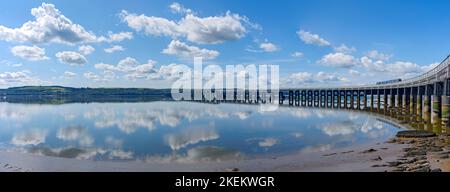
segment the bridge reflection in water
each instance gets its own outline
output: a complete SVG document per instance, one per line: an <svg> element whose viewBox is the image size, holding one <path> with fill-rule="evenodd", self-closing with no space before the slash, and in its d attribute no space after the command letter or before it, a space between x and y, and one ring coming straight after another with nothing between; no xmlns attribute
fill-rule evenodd
<svg viewBox="0 0 450 192"><path fill-rule="evenodd" d="M419 76L407 79L397 82L382 84L358 86L327 88L312 88L290 89L280 90L278 96L274 97L261 94L259 91L243 91L231 90L231 99L225 92L222 98L227 98L219 101L215 98L214 93L204 96L203 101L212 102L220 102L263 103L269 102L273 103L277 101L281 105L287 105L295 107L316 107L358 110L367 111L388 116L397 119L402 124L407 124L416 129L433 131L438 134L450 134L450 89L449 85L450 73L450 65L449 56L437 66L433 69Z"/></svg>

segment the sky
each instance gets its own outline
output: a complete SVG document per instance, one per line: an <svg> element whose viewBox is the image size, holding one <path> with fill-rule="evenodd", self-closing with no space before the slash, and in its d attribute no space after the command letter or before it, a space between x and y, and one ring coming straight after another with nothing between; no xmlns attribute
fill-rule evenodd
<svg viewBox="0 0 450 192"><path fill-rule="evenodd" d="M241 0L190 0L186 1L138 0L121 1L117 0L85 0L17 1L3 2L0 8L0 72L0 88L27 85L55 85L79 87L131 87L170 88L174 80L171 74L178 65L193 66L193 56L203 57L205 65L219 65L225 69L225 65L258 65L265 64L278 65L280 70L280 86L285 87L300 87L337 86L369 84L384 80L413 77L431 69L445 59L449 53L450 16L448 9L450 2L442 0L290 0L273 1Z"/></svg>

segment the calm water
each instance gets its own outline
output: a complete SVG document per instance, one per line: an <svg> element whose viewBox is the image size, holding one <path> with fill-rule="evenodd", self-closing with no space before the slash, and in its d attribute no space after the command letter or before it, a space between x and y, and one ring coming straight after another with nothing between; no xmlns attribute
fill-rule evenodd
<svg viewBox="0 0 450 192"><path fill-rule="evenodd" d="M383 141L393 136L399 129L367 113L333 110L291 107L282 107L272 112L263 111L255 105L190 103L186 102L148 102L144 103L86 103L54 105L22 104L0 103L0 149L51 156L97 160L116 160L173 161L220 161L303 152L323 151L370 142Z"/></svg>

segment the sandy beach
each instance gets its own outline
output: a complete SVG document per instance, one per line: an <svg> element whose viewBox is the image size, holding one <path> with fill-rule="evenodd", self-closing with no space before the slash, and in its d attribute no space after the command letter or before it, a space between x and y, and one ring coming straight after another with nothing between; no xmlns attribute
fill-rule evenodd
<svg viewBox="0 0 450 192"><path fill-rule="evenodd" d="M197 172L195 171L242 171L246 172L261 171L266 171L270 172L275 171L288 172L292 171L307 172L371 172L398 171L399 161L406 160L404 157L406 149L412 148L410 142L401 141L403 143L394 142L374 143L328 151L321 152L301 153L275 157L244 160L237 161L215 162L181 163L135 162L137 161L129 162L96 161L51 157L13 152L0 152L0 171L5 172L55 172L64 171L87 172L91 171L110 172L110 171L117 172L130 171L134 172L147 171L155 172L166 171ZM443 171L449 171L448 166L448 158L443 160L437 160L436 155L428 154L426 160L429 171L441 169Z"/></svg>

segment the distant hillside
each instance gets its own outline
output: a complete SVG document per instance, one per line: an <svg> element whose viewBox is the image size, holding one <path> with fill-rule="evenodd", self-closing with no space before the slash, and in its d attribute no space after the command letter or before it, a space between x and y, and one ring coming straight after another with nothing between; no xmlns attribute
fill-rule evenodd
<svg viewBox="0 0 450 192"><path fill-rule="evenodd" d="M90 96L104 96L137 95L153 96L170 97L170 89L159 89L137 88L79 88L56 86L25 86L21 87L13 87L5 89L0 89L0 95L48 95L71 96L81 95Z"/></svg>

